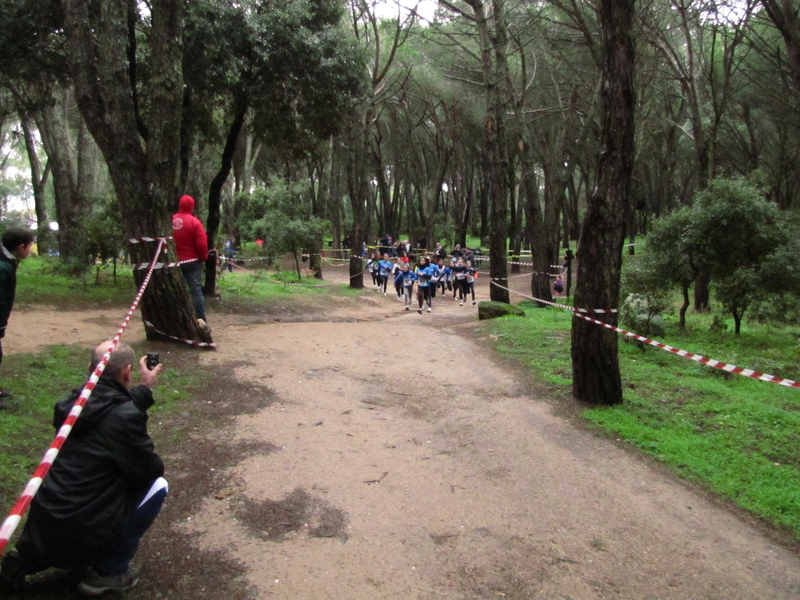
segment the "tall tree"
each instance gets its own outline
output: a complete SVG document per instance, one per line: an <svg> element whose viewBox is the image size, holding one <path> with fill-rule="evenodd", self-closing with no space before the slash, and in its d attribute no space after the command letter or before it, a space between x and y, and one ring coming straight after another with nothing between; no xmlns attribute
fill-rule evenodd
<svg viewBox="0 0 800 600"><path fill-rule="evenodd" d="M602 34L602 84L601 88L602 128L597 181L589 199L578 251L578 285L574 306L582 308L612 309L619 306L620 274L626 212L629 208L629 192L634 156L634 44L631 32L633 24L634 0L598 0ZM576 317L573 321L571 347L573 384L572 391L576 399L598 404L614 404L622 402L622 389L618 358L618 338L615 332ZM604 313L594 317L616 326L617 313Z"/></svg>
<svg viewBox="0 0 800 600"><path fill-rule="evenodd" d="M125 230L130 238L168 236L171 232L171 214L178 192L183 78L181 73L183 4L180 0L154 0L149 4L150 15L140 15L134 1L102 0L89 4L81 0L63 0L69 64L75 83L77 103L89 129L105 158L116 193ZM201 331L196 321L187 289L177 269L156 270L141 304L143 319L154 326L146 328L149 340L171 335L183 339L210 342L210 335ZM148 25L148 75L145 98L137 78L139 64L135 41L139 24ZM150 262L155 246L151 244L135 244L131 253L135 262ZM143 280L144 270L134 270L137 285Z"/></svg>

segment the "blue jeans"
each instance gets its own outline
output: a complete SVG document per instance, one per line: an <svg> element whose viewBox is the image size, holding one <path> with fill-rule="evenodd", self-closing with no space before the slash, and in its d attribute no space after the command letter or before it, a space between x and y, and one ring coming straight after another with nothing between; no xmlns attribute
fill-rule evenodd
<svg viewBox="0 0 800 600"><path fill-rule="evenodd" d="M159 513L168 491L166 479L158 478L152 484L137 500L138 505L130 522L126 524L118 541L108 554L92 566L95 572L101 576L124 574L128 571L129 565L137 550L140 541Z"/></svg>
<svg viewBox="0 0 800 600"><path fill-rule="evenodd" d="M206 320L202 287L202 273L203 263L199 262L184 264L180 266L183 276L183 280L189 287L194 307L196 318Z"/></svg>

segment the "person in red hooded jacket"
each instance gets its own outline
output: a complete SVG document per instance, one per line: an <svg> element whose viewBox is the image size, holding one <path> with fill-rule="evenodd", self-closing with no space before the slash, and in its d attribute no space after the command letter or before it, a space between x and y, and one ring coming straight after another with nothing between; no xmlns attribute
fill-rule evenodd
<svg viewBox="0 0 800 600"><path fill-rule="evenodd" d="M190 289L196 317L202 329L207 329L207 325L202 288L202 267L208 256L208 236L200 220L192 214L195 207L195 199L187 194L180 198L179 205L179 211L172 218L173 235L178 261L193 261L181 265L184 280Z"/></svg>

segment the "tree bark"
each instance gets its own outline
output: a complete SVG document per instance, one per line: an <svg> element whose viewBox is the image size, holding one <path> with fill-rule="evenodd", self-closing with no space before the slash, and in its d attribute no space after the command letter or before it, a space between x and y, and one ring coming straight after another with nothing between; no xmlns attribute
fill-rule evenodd
<svg viewBox="0 0 800 600"><path fill-rule="evenodd" d="M235 109L233 121L229 129L222 155L220 168L210 185L208 200L208 213L206 227L209 249L216 249L215 241L220 225L220 213L222 189L226 182L232 168L233 158L248 108L247 96L243 94L235 100ZM203 290L203 295L212 296L216 293L216 283L217 251L209 252L208 259L205 264L205 280Z"/></svg>
<svg viewBox="0 0 800 600"><path fill-rule="evenodd" d="M688 286L684 285L681 288L683 302L680 308L679 313L679 325L682 329L686 327L686 313L688 308L690 304L689 299L689 291Z"/></svg>
<svg viewBox="0 0 800 600"><path fill-rule="evenodd" d="M705 267L701 267L695 280L694 291L694 304L695 310L699 313L704 313L708 312L710 305L710 295L709 288L711 279L709 270Z"/></svg>
<svg viewBox="0 0 800 600"><path fill-rule="evenodd" d="M600 15L603 37L601 142L597 183L589 200L578 252L578 287L575 299L575 307L607 309L618 308L625 217L629 206L629 190L634 158L634 123L635 97L633 81L634 65L634 47L631 35L634 11L634 0L600 0ZM616 333L598 325L576 317L573 322L571 346L573 383L572 390L576 399L596 404L617 404L623 401L618 358L618 341ZM594 315L594 318L616 326L618 318L616 313Z"/></svg>
<svg viewBox="0 0 800 600"><path fill-rule="evenodd" d="M49 163L43 174L41 163L38 157L35 141L31 126L31 116L25 105L24 100L16 90L12 89L17 105L17 109L25 141L26 152L28 156L31 172L31 180L34 196L35 213L37 218L37 242L39 254L46 254L49 250L48 242L49 234L49 224L46 210L45 193L46 183L50 173Z"/></svg>
<svg viewBox="0 0 800 600"><path fill-rule="evenodd" d="M129 237L157 237L171 234L171 214L177 198L180 162L180 136L183 84L181 69L183 6L182 0L154 0L150 3L151 15L147 125L148 139L144 140L140 134L138 110L132 85L129 46L129 16L127 4L111 0L99 0L91 5L81 0L63 0L68 58L75 85L77 102L88 128L105 158L116 193L124 227ZM142 318L154 326L147 328L147 339L167 339L171 335L185 340L211 342L210 335L199 330L188 292L178 269L161 269L155 271L141 302ZM148 262L154 257L152 244L136 244L130 247L133 262ZM134 278L138 287L144 278L145 270L134 270Z"/></svg>
<svg viewBox="0 0 800 600"><path fill-rule="evenodd" d="M36 122L48 160L53 178L56 219L59 226L57 236L59 247L59 254L62 259L78 258L81 222L87 208L84 194L79 187L77 158L73 150L75 145L69 125L68 115L70 99L68 90L59 90L52 101L41 107L36 114Z"/></svg>

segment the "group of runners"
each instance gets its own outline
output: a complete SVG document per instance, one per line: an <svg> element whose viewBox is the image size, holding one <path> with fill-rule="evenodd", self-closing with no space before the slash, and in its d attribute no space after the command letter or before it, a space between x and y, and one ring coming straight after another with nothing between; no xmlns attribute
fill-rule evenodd
<svg viewBox="0 0 800 600"><path fill-rule="evenodd" d="M381 256L376 253L368 260L366 267L372 277L374 288L386 296L390 279L393 283L398 300L404 302L406 311L410 310L415 287L418 305L417 313L423 314L423 308L427 307L427 312L432 312L432 301L438 292L443 299L451 291L453 300L458 300L460 307L471 298L472 304L476 304L474 283L478 273L470 260L465 260L461 257L453 257L447 262L440 256L420 256L413 266L407 256L398 256L392 262L387 252Z"/></svg>

